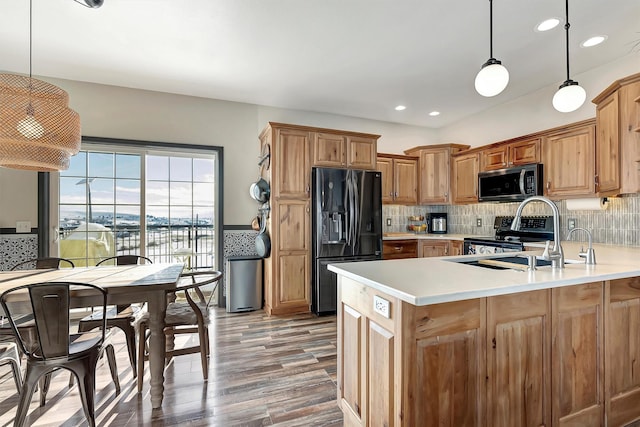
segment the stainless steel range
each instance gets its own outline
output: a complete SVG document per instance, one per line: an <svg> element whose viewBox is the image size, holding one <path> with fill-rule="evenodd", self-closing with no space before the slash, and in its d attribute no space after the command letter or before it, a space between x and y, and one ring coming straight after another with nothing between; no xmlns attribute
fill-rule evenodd
<svg viewBox="0 0 640 427"><path fill-rule="evenodd" d="M514 231L510 229L514 216L497 216L494 222L495 238L464 238L464 254L485 254L524 251L524 243L529 242L543 242L549 240L553 241L553 216L536 216L522 217L520 231Z"/></svg>

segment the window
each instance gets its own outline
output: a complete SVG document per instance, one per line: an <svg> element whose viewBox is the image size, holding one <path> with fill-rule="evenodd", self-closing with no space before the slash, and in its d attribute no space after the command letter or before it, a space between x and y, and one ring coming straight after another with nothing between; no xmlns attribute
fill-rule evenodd
<svg viewBox="0 0 640 427"><path fill-rule="evenodd" d="M155 262L172 262L181 261L191 268L219 268L221 239L220 233L221 213L220 189L221 185L221 148L152 144L106 141L93 138L83 138L82 152L71 158L69 169L60 173L58 185L58 255L73 260L76 265L94 265L105 257L126 254L137 254L147 256Z"/></svg>

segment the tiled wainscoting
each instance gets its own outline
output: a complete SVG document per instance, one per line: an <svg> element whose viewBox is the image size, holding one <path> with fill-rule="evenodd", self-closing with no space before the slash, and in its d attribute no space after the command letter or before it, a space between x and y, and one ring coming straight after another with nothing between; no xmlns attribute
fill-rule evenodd
<svg viewBox="0 0 640 427"><path fill-rule="evenodd" d="M0 234L0 271L9 270L14 266L20 262L35 258L38 256L38 239L36 234Z"/></svg>
<svg viewBox="0 0 640 427"><path fill-rule="evenodd" d="M634 194L609 199L608 209L598 211L567 211L565 200L557 203L561 216L562 239L566 239L568 231L567 226L568 217L576 219L576 226L590 230L593 235L594 242L601 243L640 246L640 195ZM452 206L410 206L388 205L383 206L383 231L388 232L406 231L409 216L416 215L425 215L431 212L446 212L448 217L447 225L449 233L485 236L490 236L494 234L493 226L494 216L514 215L519 203L481 203L479 204ZM524 215L552 215L549 207L542 203L530 203L524 210ZM584 233L574 233L570 240L586 240ZM392 218L392 227L386 226L386 218ZM482 219L482 227L476 227L476 218Z"/></svg>

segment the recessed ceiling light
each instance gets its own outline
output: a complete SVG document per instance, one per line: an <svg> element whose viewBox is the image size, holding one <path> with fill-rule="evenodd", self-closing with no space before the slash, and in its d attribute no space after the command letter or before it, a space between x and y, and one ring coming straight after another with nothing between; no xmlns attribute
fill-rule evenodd
<svg viewBox="0 0 640 427"><path fill-rule="evenodd" d="M535 31L542 32L544 32L552 29L559 25L560 21L560 19L556 18L550 18L545 20L540 23L535 27Z"/></svg>
<svg viewBox="0 0 640 427"><path fill-rule="evenodd" d="M607 39L607 36L599 35L600 36L595 36L588 39L581 43L581 47L590 47L595 46L602 43L603 42Z"/></svg>
<svg viewBox="0 0 640 427"><path fill-rule="evenodd" d="M440 115L440 112L438 111L433 111L429 113L429 116L436 116Z"/></svg>
<svg viewBox="0 0 640 427"><path fill-rule="evenodd" d="M399 105L395 107L395 110L398 111L402 111L406 109L406 106L402 105Z"/></svg>

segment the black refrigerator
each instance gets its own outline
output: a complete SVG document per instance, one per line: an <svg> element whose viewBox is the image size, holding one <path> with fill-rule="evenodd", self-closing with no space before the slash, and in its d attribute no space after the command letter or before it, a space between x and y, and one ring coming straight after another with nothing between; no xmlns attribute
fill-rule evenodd
<svg viewBox="0 0 640 427"><path fill-rule="evenodd" d="M312 277L312 311L317 314L334 314L337 309L337 279L336 274L328 270L327 265L333 263L378 260L382 258L382 213L381 190L381 172L370 171L328 168L312 168L312 254L313 258Z"/></svg>

